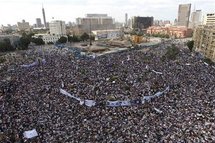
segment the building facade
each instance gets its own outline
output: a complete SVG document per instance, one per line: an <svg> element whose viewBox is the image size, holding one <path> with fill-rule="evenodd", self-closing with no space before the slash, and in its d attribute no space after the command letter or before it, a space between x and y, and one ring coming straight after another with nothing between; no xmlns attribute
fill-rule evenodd
<svg viewBox="0 0 215 143"><path fill-rule="evenodd" d="M168 20L163 20L165 21L161 20L154 20L153 25L154 26L163 26L171 24L172 23Z"/></svg>
<svg viewBox="0 0 215 143"><path fill-rule="evenodd" d="M108 16L107 14L87 14L86 17L82 18L78 18L76 19L77 27L81 31L88 33L93 30L102 30L115 29L115 23L113 18Z"/></svg>
<svg viewBox="0 0 215 143"><path fill-rule="evenodd" d="M37 28L41 28L42 27L42 23L40 18L36 18L36 26Z"/></svg>
<svg viewBox="0 0 215 143"><path fill-rule="evenodd" d="M197 27L194 32L193 38L194 42L194 46L196 51L201 53L206 57L210 59L214 62L215 62L215 26L202 25L202 26Z"/></svg>
<svg viewBox="0 0 215 143"><path fill-rule="evenodd" d="M178 14L178 21L177 25L179 26L183 26L188 27L189 25L189 21L191 8L191 4L181 4L179 5Z"/></svg>
<svg viewBox="0 0 215 143"><path fill-rule="evenodd" d="M206 14L206 15L204 19L204 24L207 25L215 25L215 13L210 13Z"/></svg>
<svg viewBox="0 0 215 143"><path fill-rule="evenodd" d="M131 26L133 26L130 28L137 29L135 28L142 29L146 29L151 26L153 25L153 19L155 18L151 17L138 17L140 16L136 17L137 16L133 17L132 16L131 22L132 22Z"/></svg>
<svg viewBox="0 0 215 143"><path fill-rule="evenodd" d="M111 39L120 38L121 37L123 33L122 30L118 29L115 29L111 30L96 30L91 32L95 35L95 40L106 39Z"/></svg>
<svg viewBox="0 0 215 143"><path fill-rule="evenodd" d="M65 22L64 21L56 20L54 21L53 21L49 23L50 33L52 35L66 35L66 29Z"/></svg>
<svg viewBox="0 0 215 143"><path fill-rule="evenodd" d="M60 35L56 35L44 34L36 34L32 37L37 38L41 37L45 43L46 44L51 43L49 42L55 43L59 40L61 36Z"/></svg>
<svg viewBox="0 0 215 143"><path fill-rule="evenodd" d="M150 35L154 34L158 34L169 35L169 37L176 38L182 38L191 37L192 35L192 31L193 33L192 29L190 29L186 27L181 27L177 26L177 27L175 26L169 27L153 26L151 28L150 26L147 30L147 34L151 34Z"/></svg>
<svg viewBox="0 0 215 143"><path fill-rule="evenodd" d="M128 27L128 14L126 12L125 17L125 22L124 27Z"/></svg>
<svg viewBox="0 0 215 143"><path fill-rule="evenodd" d="M193 12L192 11L191 19L192 23L191 21L191 28L193 29L202 24L202 17L201 19L202 15L202 11L201 10L197 10Z"/></svg>
<svg viewBox="0 0 215 143"><path fill-rule="evenodd" d="M19 32L20 31L30 31L30 27L29 22L25 22L25 20L22 20L22 22L18 22L17 24Z"/></svg>

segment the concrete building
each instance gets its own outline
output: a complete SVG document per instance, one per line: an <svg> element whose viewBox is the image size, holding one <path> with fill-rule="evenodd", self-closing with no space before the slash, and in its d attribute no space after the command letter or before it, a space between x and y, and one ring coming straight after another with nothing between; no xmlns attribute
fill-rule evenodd
<svg viewBox="0 0 215 143"><path fill-rule="evenodd" d="M42 23L40 18L36 18L36 28L38 28L42 27Z"/></svg>
<svg viewBox="0 0 215 143"><path fill-rule="evenodd" d="M176 38L182 38L191 37L192 35L192 29L190 29L186 27L173 26L167 27L155 26L151 26L153 27L149 27L147 30L147 33L151 35L152 34L160 34L169 35L169 37Z"/></svg>
<svg viewBox="0 0 215 143"><path fill-rule="evenodd" d="M206 57L210 59L214 62L215 62L215 25L211 26L206 25L202 25L200 26L195 29L193 37L195 50L201 53Z"/></svg>
<svg viewBox="0 0 215 143"><path fill-rule="evenodd" d="M30 31L30 27L29 22L25 22L25 20L22 20L22 22L18 22L17 24L19 32L20 31Z"/></svg>
<svg viewBox="0 0 215 143"><path fill-rule="evenodd" d="M206 14L206 15L204 19L204 24L207 25L215 25L215 13L210 13Z"/></svg>
<svg viewBox="0 0 215 143"><path fill-rule="evenodd" d="M79 31L88 33L93 30L102 30L115 29L114 19L111 17L110 17L106 14L87 14L86 17L82 18L77 18L76 20L77 26L79 30Z"/></svg>
<svg viewBox="0 0 215 143"><path fill-rule="evenodd" d="M96 30L91 32L95 35L95 40L104 39L113 39L120 38L121 37L123 33L122 30L118 29L114 29L110 30Z"/></svg>
<svg viewBox="0 0 215 143"><path fill-rule="evenodd" d="M133 17L132 17L131 21L131 25L132 27L130 28L136 29L137 28L142 29L146 29L151 26L153 25L153 17L138 17L140 16L136 17L137 16Z"/></svg>
<svg viewBox="0 0 215 143"><path fill-rule="evenodd" d="M56 20L54 21L53 21L49 23L50 33L52 35L66 35L66 29L65 22L64 21Z"/></svg>
<svg viewBox="0 0 215 143"><path fill-rule="evenodd" d="M163 20L165 21L161 20L154 20L153 25L154 26L164 26L168 24L168 25L172 23L168 20Z"/></svg>
<svg viewBox="0 0 215 143"><path fill-rule="evenodd" d="M44 28L47 28L46 18L45 14L45 10L43 6L42 7L42 11L44 23Z"/></svg>
<svg viewBox="0 0 215 143"><path fill-rule="evenodd" d="M7 26L1 25L1 26L0 30L1 28L2 32L6 32L7 34L7 31L16 31L17 29L17 25L12 25L8 24Z"/></svg>
<svg viewBox="0 0 215 143"><path fill-rule="evenodd" d="M181 4L179 5L178 14L178 21L177 25L180 26L184 26L188 27L189 25L189 21L191 8L191 4Z"/></svg>
<svg viewBox="0 0 215 143"><path fill-rule="evenodd" d="M192 11L191 18L191 28L193 29L202 24L202 17L201 19L202 15L202 11L201 10L197 10L193 12Z"/></svg>
<svg viewBox="0 0 215 143"><path fill-rule="evenodd" d="M128 14L126 12L125 17L125 23L124 27L128 27Z"/></svg>
<svg viewBox="0 0 215 143"><path fill-rule="evenodd" d="M45 43L46 44L50 43L50 42L54 43L58 41L60 39L61 35L57 35L45 34L34 34L36 35L32 36L36 38L41 37Z"/></svg>

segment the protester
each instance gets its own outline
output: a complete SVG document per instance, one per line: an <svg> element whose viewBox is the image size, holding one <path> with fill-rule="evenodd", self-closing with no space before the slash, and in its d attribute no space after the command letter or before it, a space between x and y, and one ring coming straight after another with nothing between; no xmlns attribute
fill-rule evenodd
<svg viewBox="0 0 215 143"><path fill-rule="evenodd" d="M0 107L1 111L0 128L0 141L5 143L20 142L43 143L60 142L64 143L79 142L115 142L119 143L126 142L214 142L215 140L215 69L210 66L205 65L197 56L192 56L188 49L181 48L176 60L171 60L161 61L161 55L155 53L160 48L158 47L145 52L138 50L127 51L105 55L93 58L75 58L74 55L67 50L58 50L51 48L42 55L37 53L37 50L30 50L25 53L27 55L23 59L11 61L10 65L15 65L15 70L5 73L1 78ZM150 101L135 106L115 107L106 106L106 101L129 100L136 100L153 95L158 92L164 90L169 86L169 92ZM59 92L61 88L67 91L72 95L81 99L90 101L95 100L97 104L91 107L80 105L78 100L65 96ZM31 63L39 56L45 59L44 65L38 65L23 69L20 65ZM34 129L38 132L38 136L30 139L24 138L23 133Z"/></svg>

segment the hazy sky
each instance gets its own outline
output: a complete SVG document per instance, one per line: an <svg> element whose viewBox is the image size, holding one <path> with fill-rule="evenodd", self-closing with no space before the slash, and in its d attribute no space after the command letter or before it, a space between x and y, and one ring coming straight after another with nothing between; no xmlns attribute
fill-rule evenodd
<svg viewBox="0 0 215 143"><path fill-rule="evenodd" d="M178 5L184 3L192 3L192 11L195 5L196 9L201 9L205 13L211 12L215 12L215 0L0 0L0 24L6 25L7 24L15 24L23 19L24 19L32 24L36 23L36 18L41 18L43 23L42 16L42 3L45 9L46 15L46 19L48 22L52 20L52 17L57 20L61 20L75 22L75 18L80 17L84 17L86 13L106 13L110 16L116 19L115 20L120 22L124 22L125 16L124 16L127 12L129 17L134 16L152 16L156 19L170 20L173 21L177 17Z"/></svg>

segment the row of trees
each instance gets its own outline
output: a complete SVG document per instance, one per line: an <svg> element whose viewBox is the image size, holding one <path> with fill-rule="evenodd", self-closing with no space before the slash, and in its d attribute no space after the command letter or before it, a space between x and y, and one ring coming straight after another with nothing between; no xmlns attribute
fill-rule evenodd
<svg viewBox="0 0 215 143"><path fill-rule="evenodd" d="M0 42L0 52L12 51L17 49L20 50L24 50L28 49L28 47L31 42L36 44L37 45L44 45L45 43L40 35L38 38L33 37L34 35L34 33L27 33L23 32L21 37L16 43L16 49L15 47L11 45L11 43L9 39L4 39L4 40ZM94 36L90 36L86 33L83 33L83 34L79 36L75 35L71 36L69 35L60 37L60 39L56 42L61 43L66 43L67 41L71 43L72 42L88 41L91 37L91 40L95 40L95 38ZM54 44L53 42L49 42L48 44Z"/></svg>
<svg viewBox="0 0 215 143"><path fill-rule="evenodd" d="M153 34L150 36L156 37L165 38L169 38L171 37L167 34L163 34L157 33L159 34Z"/></svg>
<svg viewBox="0 0 215 143"><path fill-rule="evenodd" d="M46 43L42 40L42 38L41 37L37 38L33 38L34 33L30 33L26 34L27 33L22 33L22 34L21 38L17 41L16 40L13 44L15 45L11 46L13 45L11 44L10 39L7 38L0 42L0 52L13 51L17 49L20 50L24 50L28 49L29 44L32 42L36 44L37 45L42 45Z"/></svg>

